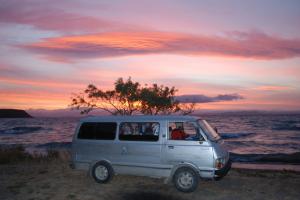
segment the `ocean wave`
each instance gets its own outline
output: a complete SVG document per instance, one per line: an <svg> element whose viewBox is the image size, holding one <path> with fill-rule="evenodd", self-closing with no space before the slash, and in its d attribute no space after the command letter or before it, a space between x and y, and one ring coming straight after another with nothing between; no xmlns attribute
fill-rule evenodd
<svg viewBox="0 0 300 200"><path fill-rule="evenodd" d="M255 134L256 133L249 133L246 132L242 133L220 133L220 134L223 139L227 139L236 138L244 137Z"/></svg>
<svg viewBox="0 0 300 200"><path fill-rule="evenodd" d="M37 126L32 126L28 127L24 126L18 126L20 127L15 127L8 129L0 130L0 134L25 134L35 132L43 129L43 127Z"/></svg>
<svg viewBox="0 0 300 200"><path fill-rule="evenodd" d="M273 124L272 129L273 130L284 130L299 131L300 129L300 123L296 121L287 121L279 123L277 123Z"/></svg>
<svg viewBox="0 0 300 200"><path fill-rule="evenodd" d="M262 154L264 154L268 152L268 150L272 152L285 153L284 149L285 150L291 150L296 152L300 150L299 145L299 140L289 140L283 141L269 142L261 140L257 141L251 140L253 141L233 141L227 140L226 143L228 145L232 148L230 149L236 149L234 150L240 149L243 153L243 150L248 149L247 152L262 152Z"/></svg>
<svg viewBox="0 0 300 200"><path fill-rule="evenodd" d="M295 152L297 153L287 154L280 153L274 154L242 154L230 153L230 157L233 162L253 163L285 163L296 164L300 164L300 152Z"/></svg>

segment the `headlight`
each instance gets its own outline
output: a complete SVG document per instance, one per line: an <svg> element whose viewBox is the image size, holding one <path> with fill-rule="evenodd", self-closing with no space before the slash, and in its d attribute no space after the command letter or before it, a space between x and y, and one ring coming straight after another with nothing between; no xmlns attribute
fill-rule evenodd
<svg viewBox="0 0 300 200"><path fill-rule="evenodd" d="M220 169L224 167L226 162L226 159L224 158L217 158L215 162L215 168Z"/></svg>

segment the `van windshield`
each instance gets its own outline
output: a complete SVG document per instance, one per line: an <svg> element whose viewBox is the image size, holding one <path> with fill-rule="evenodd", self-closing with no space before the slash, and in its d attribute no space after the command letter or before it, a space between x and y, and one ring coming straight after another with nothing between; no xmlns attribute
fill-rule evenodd
<svg viewBox="0 0 300 200"><path fill-rule="evenodd" d="M201 128L202 128L209 140L216 141L220 139L221 139L220 135L212 128L206 120L198 119L200 120L197 120Z"/></svg>

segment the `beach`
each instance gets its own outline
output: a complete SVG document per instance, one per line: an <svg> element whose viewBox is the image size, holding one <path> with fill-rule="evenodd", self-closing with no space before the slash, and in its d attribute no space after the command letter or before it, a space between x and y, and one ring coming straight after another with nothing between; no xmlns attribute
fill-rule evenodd
<svg viewBox="0 0 300 200"><path fill-rule="evenodd" d="M132 200L160 200L164 199L173 200L198 199L229 199L294 199L299 199L300 195L300 173L289 171L273 171L246 169L232 169L225 178L220 181L215 181L201 180L196 191L188 194L177 191L172 184L164 184L163 180L159 179L144 177L117 175L108 184L98 184L84 171L74 170L69 167L68 156L58 156L54 156L36 159L27 159L18 161L14 161L0 164L0 199L5 200L38 200L47 199L51 200L72 199L84 199L88 200L99 199L110 200L114 199L125 200L125 199Z"/></svg>

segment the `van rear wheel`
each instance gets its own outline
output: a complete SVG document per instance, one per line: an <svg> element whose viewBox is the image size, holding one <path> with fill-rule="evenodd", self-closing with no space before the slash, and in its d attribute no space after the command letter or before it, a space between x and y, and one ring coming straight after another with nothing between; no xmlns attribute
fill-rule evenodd
<svg viewBox="0 0 300 200"><path fill-rule="evenodd" d="M113 170L111 166L111 165L106 162L102 161L100 161L95 164L92 169L92 176L96 182L101 183L106 183L110 181L112 179L113 175Z"/></svg>
<svg viewBox="0 0 300 200"><path fill-rule="evenodd" d="M192 169L187 167L184 167L179 169L175 172L174 179L173 179L176 189L182 192L192 192L197 188L199 181L199 177L197 173Z"/></svg>

